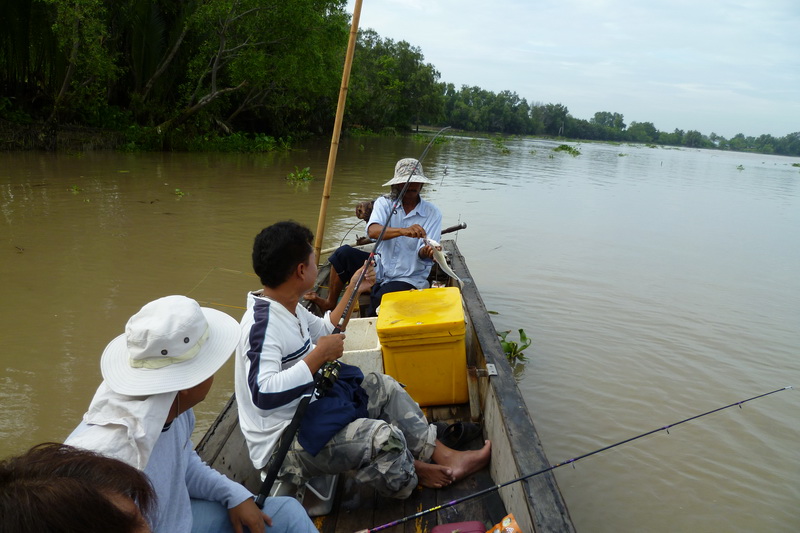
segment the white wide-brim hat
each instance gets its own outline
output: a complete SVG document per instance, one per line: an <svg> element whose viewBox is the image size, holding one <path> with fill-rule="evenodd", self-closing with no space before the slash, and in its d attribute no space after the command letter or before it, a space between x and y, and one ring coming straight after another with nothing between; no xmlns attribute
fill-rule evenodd
<svg viewBox="0 0 800 533"><path fill-rule="evenodd" d="M201 308L196 301L184 296L168 296L146 304L127 323L125 333L112 340L105 349L101 358L101 370L104 380L115 393L133 396L143 396L183 390L196 386L209 378L223 365L233 352L240 338L240 327L235 319L223 312L210 308Z"/></svg>
<svg viewBox="0 0 800 533"><path fill-rule="evenodd" d="M422 166L419 161L413 158L405 158L397 161L395 168L394 177L382 186L389 186L397 184L403 184L407 181L414 183L432 183L431 180L424 176ZM412 177L409 179L409 174Z"/></svg>

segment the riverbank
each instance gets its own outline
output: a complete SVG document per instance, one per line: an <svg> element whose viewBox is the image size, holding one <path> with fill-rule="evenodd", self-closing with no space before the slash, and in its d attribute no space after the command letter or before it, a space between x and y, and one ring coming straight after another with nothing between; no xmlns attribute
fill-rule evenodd
<svg viewBox="0 0 800 533"><path fill-rule="evenodd" d="M127 141L122 133L105 129L65 125L49 126L44 123L23 124L0 120L0 150L7 151L41 150L48 151L82 151L118 149Z"/></svg>

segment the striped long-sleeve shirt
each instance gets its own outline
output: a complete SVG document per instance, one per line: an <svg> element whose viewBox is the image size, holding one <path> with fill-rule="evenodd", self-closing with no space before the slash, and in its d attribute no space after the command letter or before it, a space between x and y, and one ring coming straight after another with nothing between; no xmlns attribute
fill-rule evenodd
<svg viewBox="0 0 800 533"><path fill-rule="evenodd" d="M283 431L289 424L302 397L312 393L314 385L313 377L303 358L312 351L318 338L333 333L334 325L326 318L319 318L298 304L294 314L277 302L251 292L247 298L247 309L241 321L242 335L235 356L235 389L241 429L247 441L251 460L256 468L264 468Z"/></svg>

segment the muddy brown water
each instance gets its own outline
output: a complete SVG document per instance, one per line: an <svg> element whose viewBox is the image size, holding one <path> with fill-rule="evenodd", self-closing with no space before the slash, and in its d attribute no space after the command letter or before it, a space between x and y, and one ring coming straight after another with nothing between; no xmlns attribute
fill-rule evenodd
<svg viewBox="0 0 800 533"><path fill-rule="evenodd" d="M515 371L550 460L555 463L708 410L800 381L800 170L795 159L761 155L580 143L578 157L552 150L558 143L508 138L505 152L492 140L458 139L432 148L422 167L435 182L422 193L442 208L445 226L467 222L457 241L499 330L522 328L534 341ZM41 441L63 439L79 420L100 381L99 357L107 342L122 332L127 318L148 301L169 294L185 294L240 318L245 292L259 286L249 267L252 239L264 225L290 218L316 229L329 146L322 141L292 152L268 155L75 153L71 154L0 153L0 406L0 456L11 455ZM800 530L800 394L790 390L660 433L555 471L578 531L716 532L791 531ZM365 230L353 213L356 202L382 194L397 158L420 155L425 144L409 139L347 139L341 143L323 247L352 241ZM231 364L220 370L209 398L197 408L199 436L232 392ZM308 166L316 180L293 186L285 176Z"/></svg>

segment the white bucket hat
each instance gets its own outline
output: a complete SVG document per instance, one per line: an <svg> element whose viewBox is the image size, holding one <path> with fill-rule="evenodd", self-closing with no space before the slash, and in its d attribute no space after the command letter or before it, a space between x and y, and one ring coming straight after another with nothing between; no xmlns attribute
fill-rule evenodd
<svg viewBox="0 0 800 533"><path fill-rule="evenodd" d="M397 161L395 168L394 177L382 186L389 186L397 184L403 184L407 181L414 183L432 183L432 181L424 176L422 166L419 161L413 158L405 158ZM409 176L413 171L413 175L409 181Z"/></svg>
<svg viewBox="0 0 800 533"><path fill-rule="evenodd" d="M133 396L143 396L183 390L196 386L212 376L228 359L238 343L240 336L240 328L236 320L225 313L212 308L201 308L195 300L178 295L164 297L147 304L127 321L125 333L117 337L108 344L101 357L101 372L107 384L116 393Z"/></svg>

